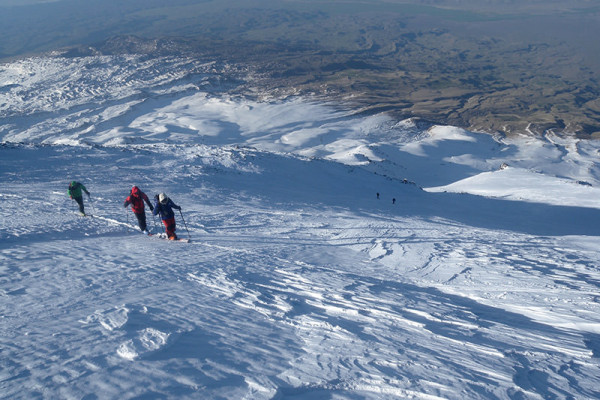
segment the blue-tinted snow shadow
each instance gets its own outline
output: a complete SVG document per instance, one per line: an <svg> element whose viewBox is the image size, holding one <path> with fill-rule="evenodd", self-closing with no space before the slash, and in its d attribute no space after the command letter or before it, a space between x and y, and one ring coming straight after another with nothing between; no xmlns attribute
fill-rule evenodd
<svg viewBox="0 0 600 400"><path fill-rule="evenodd" d="M407 211L424 218L443 218L470 226L496 230L504 230L540 236L552 236L579 235L596 236L600 235L600 209L551 205L547 204L489 198L468 194L440 193L426 193L418 195L425 200L411 206L407 198Z"/></svg>
<svg viewBox="0 0 600 400"><path fill-rule="evenodd" d="M117 238L134 236L136 231L133 229L116 231L98 232L93 227L85 231L77 227L72 228L54 232L50 231L37 232L33 232L16 236L0 236L0 249L9 249L18 246L28 246L39 243L43 243L54 242L58 244L91 239L106 238Z"/></svg>
<svg viewBox="0 0 600 400"><path fill-rule="evenodd" d="M395 311L407 319L423 325L424 329L442 337L453 339L461 343L471 343L494 349L502 353L514 367L513 382L523 390L537 393L543 397L553 394L558 394L569 397L574 392L595 398L600 395L600 391L591 392L586 388L578 386L578 382L571 380L570 393L560 386L553 383L545 371L546 365L538 365L535 358L528 356L530 352L549 353L559 357L563 356L559 350L555 353L547 341L562 343L566 346L573 345L583 342L588 349L597 352L598 348L597 335L562 329L546 324L537 322L526 316L499 308L483 304L466 297L442 292L436 288L426 288L405 283L371 280L370 292L379 297L401 293L409 307L404 304L394 305ZM434 348L412 343L420 352L429 353L435 357L444 359L447 364L454 365L453 370L462 371L464 378L477 382L488 381L493 385L493 380L478 369L473 369L461 364L459 360L446 359L444 351L437 355ZM439 304L437 311L439 318L428 318L423 314L411 312L411 308L419 309L420 304ZM535 340L519 340L507 342L496 336L494 331L511 332L522 332L524 336ZM474 332L451 322L458 320L472 324L481 328ZM565 366L559 374L568 379L578 369ZM482 387L473 386L480 396L486 397L492 395Z"/></svg>
<svg viewBox="0 0 600 400"><path fill-rule="evenodd" d="M600 347L598 335L562 329L536 321L524 315L480 303L470 298L443 292L436 288L418 286L408 283L380 279L346 273L346 278L366 287L367 292L375 299L387 299L386 306L391 308L389 312L415 324L393 324L393 333L390 337L382 330L383 338L373 336L373 327L366 321L358 320L351 316L329 315L319 308L308 304L300 293L296 292L290 304L292 308L285 317L293 319L306 315L351 333L365 342L379 343L394 340L394 346L403 358L411 359L408 349L413 354L418 354L420 360L436 360L457 373L470 389L463 394L468 398L494 398L498 394L489 388L496 388L499 382L485 370L492 365L480 365L476 362L465 364L461 358L453 359L452 342L456 343L456 354L468 354L465 344L472 344L474 349L482 348L502 354L503 362L512 373L513 387L506 394L513 398L521 398L525 392L535 393L545 399L549 396L568 397L572 395L594 398L600 397L600 391L581 386L577 379L578 366L567 361L557 374L569 382L568 388L556 383L547 370L549 366L546 362L539 363L539 354L547 354L541 360L569 358L568 352L560 349L553 350L552 343L560 343L568 348L572 346L586 346L597 358ZM335 378L329 381L322 380L294 386L280 381L275 398L329 399L341 395L346 398L362 398L360 391L344 389L346 382ZM383 375L391 378L412 377L414 371L408 363L401 363L395 368L374 363L369 366L378 368ZM521 332L521 337L504 336L506 332ZM375 318L370 309L364 308L361 313ZM431 304L436 304L435 315L427 316L432 313ZM429 341L430 333L441 340ZM415 332L412 326L422 326L419 332ZM325 269L326 274L333 272ZM472 353L477 356L477 349Z"/></svg>
<svg viewBox="0 0 600 400"><path fill-rule="evenodd" d="M504 230L543 236L578 235L600 236L600 209L561 206L490 198L468 194L424 192L414 185L373 172L359 166L355 167L320 159L308 159L287 154L276 154L241 148L230 148L228 154L240 154L232 166L205 164L203 157L182 161L172 154L138 149L95 147L42 146L0 145L2 155L0 174L9 181L34 183L52 181L63 175L63 191L74 170L78 175L85 171L87 184L94 195L99 183L105 183L108 177L126 195L130 176L138 176L136 184L142 184L145 189L155 187L161 164L170 160L180 161L167 186L161 181L162 190L174 191L178 201L189 209L189 205L208 203L216 199L189 196L196 188L205 186L221 197L215 200L220 204L229 197L260 199L266 209L275 206L290 210L313 208L339 208L361 214L393 218L399 216L452 221L470 226L496 230ZM89 168L94 162L105 168ZM156 169L151 167L157 160L161 162ZM258 172L247 172L251 167L257 167ZM376 199L376 193L381 193L381 199Z"/></svg>
<svg viewBox="0 0 600 400"><path fill-rule="evenodd" d="M262 153L256 156L251 162L264 168L260 173L235 172L215 175L215 185L222 185L263 199L265 204L277 204L290 210L310 207L334 209L339 208L362 214L394 217L398 216L440 220L446 220L470 226L495 230L504 230L541 236L583 235L600 236L600 209L552 205L539 203L498 199L468 194L424 192L414 184L407 184L402 181L370 172L360 167L353 167L326 160L307 160L294 157ZM206 182L213 180L209 175ZM377 199L376 192L382 195Z"/></svg>

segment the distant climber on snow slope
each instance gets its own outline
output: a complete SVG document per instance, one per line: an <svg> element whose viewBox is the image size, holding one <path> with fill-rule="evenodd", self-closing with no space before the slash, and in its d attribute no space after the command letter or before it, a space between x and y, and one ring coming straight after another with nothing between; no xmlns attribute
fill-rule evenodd
<svg viewBox="0 0 600 400"><path fill-rule="evenodd" d="M130 194L126 199L124 203L125 208L131 204L132 213L133 212L137 218L139 226L142 232L148 234L144 202L147 203L151 211L155 210L148 198L146 194L140 190L137 186L133 186L131 190Z"/></svg>
<svg viewBox="0 0 600 400"><path fill-rule="evenodd" d="M155 204L153 214L155 215L160 214L161 220L165 226L166 234L170 240L178 240L177 236L175 233L176 227L175 216L173 210L173 208L181 210L181 207L177 205L164 193L159 193L161 194L155 196Z"/></svg>

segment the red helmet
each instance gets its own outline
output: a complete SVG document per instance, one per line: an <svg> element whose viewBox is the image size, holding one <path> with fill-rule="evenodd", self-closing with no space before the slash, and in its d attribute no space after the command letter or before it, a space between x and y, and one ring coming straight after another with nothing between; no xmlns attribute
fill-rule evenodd
<svg viewBox="0 0 600 400"><path fill-rule="evenodd" d="M140 192L139 188L137 186L133 186L131 190L131 194L136 197L139 196L139 192Z"/></svg>

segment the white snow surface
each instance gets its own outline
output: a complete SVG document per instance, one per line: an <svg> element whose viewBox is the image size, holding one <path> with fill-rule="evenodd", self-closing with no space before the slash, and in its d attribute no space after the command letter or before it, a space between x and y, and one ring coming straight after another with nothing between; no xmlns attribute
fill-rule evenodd
<svg viewBox="0 0 600 400"><path fill-rule="evenodd" d="M18 399L600 399L600 192L597 141L552 136L504 138L442 126L426 126L415 120L397 121L384 114L366 116L316 99L263 100L234 94L226 66L186 59L129 57L33 58L0 65L0 398ZM122 203L134 184L151 196L165 191L183 210L176 214L178 235L191 243L162 240L162 224L146 210L153 237L142 235ZM89 217L79 217L65 191L71 179L83 182L92 195L84 200Z"/></svg>

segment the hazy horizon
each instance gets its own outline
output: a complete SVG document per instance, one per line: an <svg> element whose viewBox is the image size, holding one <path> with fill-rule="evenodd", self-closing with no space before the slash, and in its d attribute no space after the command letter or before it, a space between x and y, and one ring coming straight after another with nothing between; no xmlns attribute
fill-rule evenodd
<svg viewBox="0 0 600 400"><path fill-rule="evenodd" d="M115 44L114 38L133 36L167 43L158 49L163 53L206 57L260 71L272 80L263 82L266 90L315 93L324 91L336 98L360 98L359 107L392 109L403 116L416 116L477 130L514 132L527 130L530 124L536 132L554 129L591 136L600 134L600 44L600 5L589 0L555 1L481 1L421 0L400 1L382 0L358 1L292 0L277 2L269 0L173 0L166 6L162 0L81 0L29 1L0 0L0 63L51 51L78 48L75 55L139 52L157 54L155 45ZM84 50L93 45L95 52Z"/></svg>

